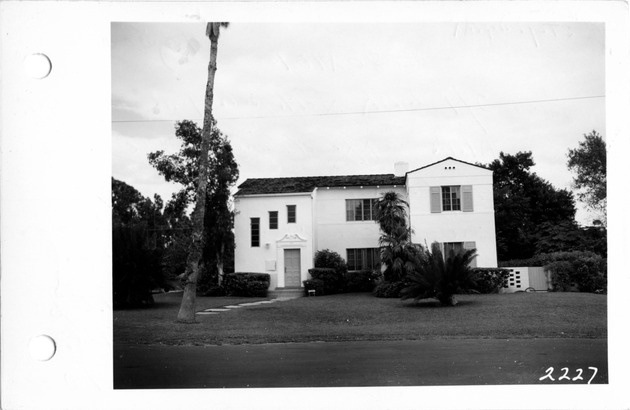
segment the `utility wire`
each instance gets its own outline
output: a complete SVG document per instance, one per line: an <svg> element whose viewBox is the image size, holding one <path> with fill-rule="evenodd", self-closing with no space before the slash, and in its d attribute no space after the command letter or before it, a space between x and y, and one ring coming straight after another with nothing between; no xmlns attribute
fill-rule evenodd
<svg viewBox="0 0 630 410"><path fill-rule="evenodd" d="M606 95L600 95L596 96L591 96L573 97L550 99L511 102L480 104L452 106L430 107L420 108L398 109L384 110L362 111L337 112L327 113L312 113L300 114L280 115L260 116L238 117L225 117L219 119L223 120L263 119L270 118L312 117L317 116L334 116L351 115L380 114L406 112L428 111L454 109L489 107L527 104L557 102L562 101L580 100L600 98L604 98ZM112 123L132 123L155 122L172 122L180 120L157 119L149 119L145 120L112 120ZM200 118L190 120L201 120Z"/></svg>

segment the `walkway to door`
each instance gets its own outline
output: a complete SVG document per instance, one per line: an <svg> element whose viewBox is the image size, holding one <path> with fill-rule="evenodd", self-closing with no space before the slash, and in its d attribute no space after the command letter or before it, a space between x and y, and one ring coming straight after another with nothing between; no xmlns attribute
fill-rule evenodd
<svg viewBox="0 0 630 410"><path fill-rule="evenodd" d="M262 305L263 304L270 304L296 298L296 296L288 296L284 297L278 297L268 300L253 302L242 303L234 305L227 305L222 307L206 309L195 313L201 315L214 315L218 314L222 312L226 312L237 309L245 307Z"/></svg>

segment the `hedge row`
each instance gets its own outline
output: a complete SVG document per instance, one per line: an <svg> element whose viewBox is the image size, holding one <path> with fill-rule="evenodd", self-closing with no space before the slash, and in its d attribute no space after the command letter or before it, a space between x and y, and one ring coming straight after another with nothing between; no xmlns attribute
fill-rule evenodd
<svg viewBox="0 0 630 410"><path fill-rule="evenodd" d="M603 258L594 252L586 251L573 251L569 252L561 252L543 253L535 255L531 258L527 259L517 259L498 262L499 267L543 267L553 262L560 261L573 261L588 258L597 258L601 259Z"/></svg>
<svg viewBox="0 0 630 410"><path fill-rule="evenodd" d="M226 293L231 296L256 297L266 297L270 283L270 275L265 273L233 273L225 275L222 285L226 290Z"/></svg>
<svg viewBox="0 0 630 410"><path fill-rule="evenodd" d="M472 293L498 293L500 289L508 284L509 270L500 268L472 268L472 274L474 278L475 284L474 288L468 290ZM389 282L381 281L375 287L373 292L376 297L387 298L397 298L401 297L401 291L408 285L403 281Z"/></svg>
<svg viewBox="0 0 630 410"><path fill-rule="evenodd" d="M552 290L557 291L570 291L576 289L581 292L607 291L607 273L606 260L602 258L586 258L582 259L569 261L555 261L545 266L545 269L551 270L552 286Z"/></svg>
<svg viewBox="0 0 630 410"><path fill-rule="evenodd" d="M343 280L344 279L343 274L332 268L313 268L308 270L312 280L318 280L321 284L321 290L315 292L318 294L328 294L342 293L344 285Z"/></svg>
<svg viewBox="0 0 630 410"><path fill-rule="evenodd" d="M311 279L303 281L306 296L310 290L314 290L316 295L323 295L325 294L324 287L324 283L322 280L316 279Z"/></svg>
<svg viewBox="0 0 630 410"><path fill-rule="evenodd" d="M391 282L382 281L378 283L373 291L374 296L382 298L400 298L402 289L403 289L407 286L405 282L401 281Z"/></svg>
<svg viewBox="0 0 630 410"><path fill-rule="evenodd" d="M256 273L238 272L234 273L225 274L221 285L210 286L203 294L205 296L228 296L251 297L266 297L268 293L268 289L270 284L270 275L265 273Z"/></svg>
<svg viewBox="0 0 630 410"><path fill-rule="evenodd" d="M346 272L345 275L345 292L371 292L375 287L377 283L381 280L382 276L381 271L371 271L368 270L364 271Z"/></svg>
<svg viewBox="0 0 630 410"><path fill-rule="evenodd" d="M315 290L317 295L327 295L339 293L360 292L369 292L373 290L379 278L380 272L367 271L341 272L332 268L313 268L308 270L312 279L303 281L306 294L310 290Z"/></svg>
<svg viewBox="0 0 630 410"><path fill-rule="evenodd" d="M582 292L607 291L607 260L594 252L586 251L574 251L572 252L558 252L535 255L533 258L522 260L514 260L499 262L500 266L507 267L531 266L536 267L542 267L552 272L552 291L564 291L577 290Z"/></svg>
<svg viewBox="0 0 630 410"><path fill-rule="evenodd" d="M472 273L474 278L475 284L474 290L480 293L486 294L491 293L498 293L501 288L508 286L508 281L510 273L508 269L498 268L473 268Z"/></svg>

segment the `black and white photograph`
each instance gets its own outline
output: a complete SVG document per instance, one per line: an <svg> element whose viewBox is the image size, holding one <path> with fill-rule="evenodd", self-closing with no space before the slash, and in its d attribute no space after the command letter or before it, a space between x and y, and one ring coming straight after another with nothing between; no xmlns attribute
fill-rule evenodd
<svg viewBox="0 0 630 410"><path fill-rule="evenodd" d="M615 1L516 1L115 2L0 2L1 361L0 407L10 409L167 409L178 408L245 409L429 408L434 409L628 409L628 286L624 257L630 244L626 186L630 99L630 23L627 4Z"/></svg>
<svg viewBox="0 0 630 410"><path fill-rule="evenodd" d="M605 26L600 23L207 23L112 23L112 200L114 339L114 388L155 388L335 387L579 383L607 383L607 263L605 75Z"/></svg>

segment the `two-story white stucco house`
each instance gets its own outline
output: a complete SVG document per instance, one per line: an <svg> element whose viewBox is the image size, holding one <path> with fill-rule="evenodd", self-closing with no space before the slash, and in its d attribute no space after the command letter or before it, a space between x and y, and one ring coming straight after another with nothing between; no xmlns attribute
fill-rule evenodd
<svg viewBox="0 0 630 410"><path fill-rule="evenodd" d="M249 179L240 185L235 197L235 271L240 272L265 272L271 275L270 289L300 287L308 277L308 269L312 268L315 251L326 249L334 250L347 260L349 270L366 270L377 268L379 264L378 239L381 233L372 213L372 203L384 193L390 191L398 192L409 204L409 222L413 230L413 242L422 244L441 243L445 250L476 248L478 255L474 264L480 267L497 267L493 197L492 170L448 157L438 162L409 171L406 163L396 163L396 174Z"/></svg>

